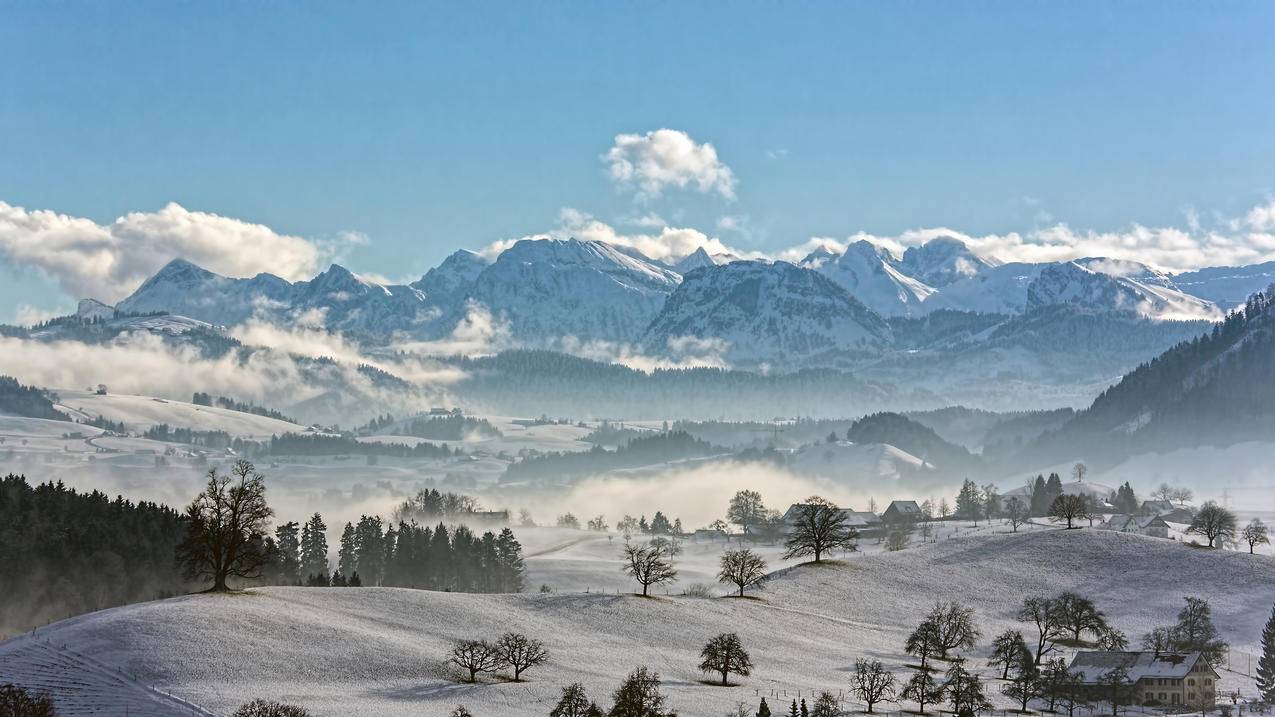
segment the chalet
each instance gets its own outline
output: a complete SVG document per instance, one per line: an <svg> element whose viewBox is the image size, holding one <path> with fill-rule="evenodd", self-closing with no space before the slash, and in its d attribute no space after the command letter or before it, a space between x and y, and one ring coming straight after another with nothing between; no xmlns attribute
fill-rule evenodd
<svg viewBox="0 0 1275 717"><path fill-rule="evenodd" d="M862 537L868 537L878 534L882 527L882 518L874 513L857 511L847 508L840 508L839 510L843 517L845 525L855 529ZM792 504L783 516L784 532L790 532L800 516L800 512L807 504Z"/></svg>
<svg viewBox="0 0 1275 717"><path fill-rule="evenodd" d="M1219 676L1200 652L1182 653L1083 651L1076 653L1069 670L1076 674L1081 684L1095 699L1102 700L1109 693L1116 679L1129 688L1133 702L1149 705L1179 706L1197 710L1207 710L1214 707Z"/></svg>
<svg viewBox="0 0 1275 717"><path fill-rule="evenodd" d="M1099 529L1112 530L1127 533L1132 533L1167 539L1169 535L1169 525L1160 515L1143 515L1137 516L1121 514L1112 515Z"/></svg>
<svg viewBox="0 0 1275 717"><path fill-rule="evenodd" d="M916 501L905 501L895 500L890 503L881 515L881 521L886 523L907 522L918 522L924 517L923 511Z"/></svg>

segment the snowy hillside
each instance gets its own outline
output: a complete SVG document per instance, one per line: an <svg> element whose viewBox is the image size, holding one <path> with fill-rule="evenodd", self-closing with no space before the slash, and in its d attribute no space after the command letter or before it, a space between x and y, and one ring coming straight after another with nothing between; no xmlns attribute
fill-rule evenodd
<svg viewBox="0 0 1275 717"><path fill-rule="evenodd" d="M187 428L200 431L222 431L238 437L268 438L272 435L304 431L304 427L293 423L244 412L147 396L104 394L79 390L57 390L61 401L59 408L77 421L86 421L99 417L124 424L129 431L140 432L154 425L166 424L173 428Z"/></svg>
<svg viewBox="0 0 1275 717"><path fill-rule="evenodd" d="M721 266L700 269L688 274L647 329L642 343L656 353L689 338L721 342L727 346L725 354L731 362L750 363L802 359L830 353L879 351L889 343L889 328L881 318L820 273L783 262L740 261Z"/></svg>
<svg viewBox="0 0 1275 717"><path fill-rule="evenodd" d="M1028 287L1026 311L1059 303L1099 310L1129 312L1151 319L1220 319L1220 311L1211 303L1181 292L1165 277L1130 262L1113 263L1106 260L1082 260L1046 267ZM1131 265L1140 269L1135 272L1130 269ZM1118 271L1114 275L1105 271Z"/></svg>
<svg viewBox="0 0 1275 717"><path fill-rule="evenodd" d="M973 606L982 635L968 665L990 679L993 668L986 667L990 638L1006 628L1030 629L1012 618L1023 596L1073 589L1092 598L1115 625L1136 640L1151 628L1172 622L1186 595L1209 597L1221 636L1239 650L1253 652L1275 590L1275 558L1193 550L1176 542L1108 532L1048 530L951 539L898 552L849 557L846 566L799 567L782 570L757 600L662 597L647 599L621 594L478 595L370 588L266 588L239 595L194 595L88 614L0 644L0 680L55 672L61 677L54 696L90 690L104 706L151 684L222 715L252 698L263 697L302 704L318 715L440 715L461 702L477 715L541 716L547 713L565 684L579 680L602 703L635 665L646 665L660 672L672 707L686 715L720 715L743 699L755 706L755 691L810 695L810 690L848 691L849 669L857 657L875 657L904 677L903 639L937 600L954 600ZM460 684L440 664L452 640L496 636L514 629L542 639L552 654L549 663L528 673L524 684L487 679L476 685ZM695 668L703 642L721 632L737 632L753 657L755 671L736 688L709 687ZM34 640L45 640L83 658L45 667L30 663ZM1219 691L1253 690L1251 679L1224 670ZM111 671L128 675L133 686L120 684Z"/></svg>

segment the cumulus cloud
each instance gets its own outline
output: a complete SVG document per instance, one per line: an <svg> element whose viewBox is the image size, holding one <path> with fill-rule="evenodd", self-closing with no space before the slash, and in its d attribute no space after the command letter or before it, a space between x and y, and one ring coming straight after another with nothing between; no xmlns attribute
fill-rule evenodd
<svg viewBox="0 0 1275 717"><path fill-rule="evenodd" d="M66 293L76 298L91 297L113 303L123 298L172 258L185 258L220 274L245 277L268 271L288 279L309 278L324 261L334 258L350 246L367 242L365 235L347 232L319 241L278 233L266 226L204 212L192 211L172 202L156 212L132 212L104 226L91 220L45 210L30 210L0 202L0 257L13 266L34 268L53 278Z"/></svg>
<svg viewBox="0 0 1275 717"><path fill-rule="evenodd" d="M696 143L686 132L670 129L660 129L643 134L620 134L615 137L614 145L602 158L612 179L621 187L638 191L641 197L658 197L669 187L683 188L692 187L701 193L714 192L727 199L734 199L736 179L731 169L719 160L716 150L711 143Z"/></svg>

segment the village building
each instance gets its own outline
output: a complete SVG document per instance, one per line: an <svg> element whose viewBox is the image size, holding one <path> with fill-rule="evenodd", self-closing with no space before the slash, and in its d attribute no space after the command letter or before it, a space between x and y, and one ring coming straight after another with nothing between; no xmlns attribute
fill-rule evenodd
<svg viewBox="0 0 1275 717"><path fill-rule="evenodd" d="M880 533L883 523L882 518L875 513L864 511L857 511L847 508L839 508L845 526L855 529L861 537L873 537ZM806 504L796 503L791 505L783 515L784 533L790 533L798 520L802 509Z"/></svg>
<svg viewBox="0 0 1275 717"><path fill-rule="evenodd" d="M907 500L895 500L890 503L881 515L881 520L886 523L917 522L924 518L924 514L917 501Z"/></svg>
<svg viewBox="0 0 1275 717"><path fill-rule="evenodd" d="M1100 529L1145 535L1160 538L1168 538L1170 526L1160 515L1143 515L1137 516L1122 514L1117 514L1112 516L1100 526Z"/></svg>
<svg viewBox="0 0 1275 717"><path fill-rule="evenodd" d="M1140 704L1187 707L1196 711L1214 708L1219 675L1199 652L1181 653L1081 651L1073 658L1070 668L1086 691L1096 700L1108 699L1115 678L1123 671L1122 683L1129 687L1131 702Z"/></svg>

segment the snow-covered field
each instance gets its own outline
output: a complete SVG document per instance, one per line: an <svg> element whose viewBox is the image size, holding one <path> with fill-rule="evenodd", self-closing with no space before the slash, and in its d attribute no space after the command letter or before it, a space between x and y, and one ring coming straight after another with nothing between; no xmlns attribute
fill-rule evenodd
<svg viewBox="0 0 1275 717"><path fill-rule="evenodd" d="M304 427L294 423L238 411L147 396L107 394L99 395L94 392L58 389L60 404L56 406L76 420L89 420L100 416L112 421L123 422L130 432L140 432L153 425L166 424L175 428L188 428L201 431L223 431L237 437L270 438L270 435L304 431Z"/></svg>
<svg viewBox="0 0 1275 717"><path fill-rule="evenodd" d="M602 703L631 668L645 664L661 673L672 706L689 717L724 714L740 700L756 705L756 691L846 691L855 658L877 657L903 676L905 636L936 600L956 600L974 606L983 635L970 663L983 671L991 637L1007 627L1029 628L1012 618L1024 595L1073 589L1090 596L1135 643L1151 627L1172 623L1185 595L1205 595L1212 603L1218 628L1234 648L1252 653L1275 596L1275 558L1196 550L1175 542L1089 530L1039 530L1017 534L989 533L942 541L897 552L852 556L840 565L787 567L755 599L660 597L645 599L627 594L562 592L515 595L474 595L377 588L349 589L267 588L234 595L196 595L108 610L68 620L0 645L0 682L39 672L24 660L36 638L62 645L146 685L157 686L222 715L255 696L303 704L319 715L442 715L461 702L478 715L545 715L564 684L578 680ZM513 629L542 639L552 652L549 664L528 673L525 684L487 677L476 685L458 683L441 663L451 640L496 636ZM753 656L755 671L735 688L709 687L695 668L700 647L710 636L736 631ZM91 687L104 713L123 713L109 701L134 691L108 689L102 670L59 665L63 682ZM1224 670L1221 691L1252 691L1251 679Z"/></svg>

